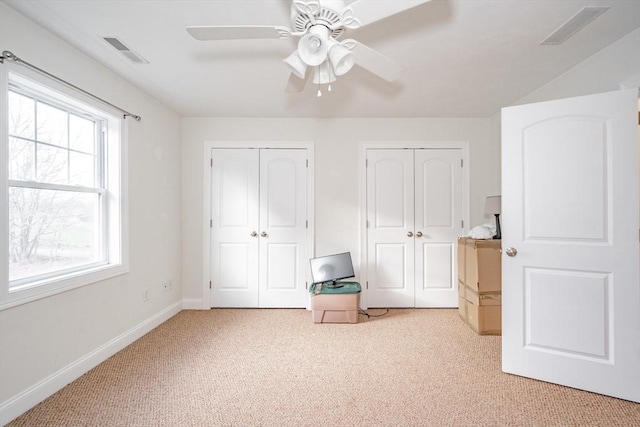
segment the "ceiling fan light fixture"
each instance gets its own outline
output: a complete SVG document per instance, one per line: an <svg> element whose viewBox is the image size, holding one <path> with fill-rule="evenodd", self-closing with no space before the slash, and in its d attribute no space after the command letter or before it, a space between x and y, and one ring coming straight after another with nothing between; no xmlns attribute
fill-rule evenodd
<svg viewBox="0 0 640 427"><path fill-rule="evenodd" d="M336 81L336 75L329 61L325 61L316 68L313 79L313 84L328 84L332 83Z"/></svg>
<svg viewBox="0 0 640 427"><path fill-rule="evenodd" d="M283 61L289 68L294 75L300 79L304 79L306 75L307 65L300 57L297 51L295 51L288 57Z"/></svg>
<svg viewBox="0 0 640 427"><path fill-rule="evenodd" d="M329 29L322 25L315 25L310 28L308 33L301 37L298 44L298 53L301 59L309 66L318 66L326 60L329 46Z"/></svg>
<svg viewBox="0 0 640 427"><path fill-rule="evenodd" d="M336 76L341 76L345 74L353 67L354 63L353 55L351 51L346 47L339 43L336 43L330 48L328 53L329 59L332 65Z"/></svg>

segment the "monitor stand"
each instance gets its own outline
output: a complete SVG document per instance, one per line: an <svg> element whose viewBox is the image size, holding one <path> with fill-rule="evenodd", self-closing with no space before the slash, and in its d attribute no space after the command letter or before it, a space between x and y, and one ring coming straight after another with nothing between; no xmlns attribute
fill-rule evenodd
<svg viewBox="0 0 640 427"><path fill-rule="evenodd" d="M340 288L344 286L344 284L338 281L331 281L324 284L327 288Z"/></svg>

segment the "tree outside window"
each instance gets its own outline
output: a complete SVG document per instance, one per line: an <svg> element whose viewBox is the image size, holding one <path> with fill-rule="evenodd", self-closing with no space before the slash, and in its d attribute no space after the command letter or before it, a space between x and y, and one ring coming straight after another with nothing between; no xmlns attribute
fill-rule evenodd
<svg viewBox="0 0 640 427"><path fill-rule="evenodd" d="M8 100L8 113L9 237L9 281L16 284L74 270L106 261L104 246L104 163L101 121L64 106L51 104L33 94L10 90Z"/></svg>

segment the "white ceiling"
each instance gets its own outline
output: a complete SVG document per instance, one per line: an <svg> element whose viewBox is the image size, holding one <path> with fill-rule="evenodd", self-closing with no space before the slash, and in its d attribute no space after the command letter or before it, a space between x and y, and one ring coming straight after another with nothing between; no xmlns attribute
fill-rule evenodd
<svg viewBox="0 0 640 427"><path fill-rule="evenodd" d="M290 0L128 0L4 0L7 4L67 41L184 116L229 117L488 117L640 26L640 0L436 0L349 33L346 37L354 38L394 59L406 68L397 82L389 83L357 67L333 83L333 91L316 98L317 87L310 83L302 93L284 93L289 73L282 60L295 50L296 40L264 40L196 41L185 31L186 26L225 25L280 25L289 27ZM585 6L610 6L609 10L560 46L543 46L539 43ZM104 36L116 36L150 63L142 65L132 64L103 40Z"/></svg>

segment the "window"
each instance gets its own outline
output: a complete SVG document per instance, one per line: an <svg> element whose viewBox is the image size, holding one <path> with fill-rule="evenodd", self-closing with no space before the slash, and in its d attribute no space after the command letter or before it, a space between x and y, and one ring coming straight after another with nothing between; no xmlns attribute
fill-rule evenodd
<svg viewBox="0 0 640 427"><path fill-rule="evenodd" d="M20 75L9 73L6 88L7 119L4 135L6 139L6 212L6 238L2 243L6 250L5 271L6 285L1 294L0 307L16 305L16 301L26 301L97 281L127 271L124 240L122 175L123 174L121 120L107 112L68 96Z"/></svg>

